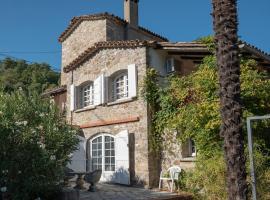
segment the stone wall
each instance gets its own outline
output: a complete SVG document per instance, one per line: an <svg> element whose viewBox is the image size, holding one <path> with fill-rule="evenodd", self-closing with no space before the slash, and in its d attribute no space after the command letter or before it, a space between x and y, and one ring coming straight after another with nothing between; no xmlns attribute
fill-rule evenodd
<svg viewBox="0 0 270 200"><path fill-rule="evenodd" d="M159 38L137 28L135 28L132 26L127 26L127 40L137 40L135 39L144 40L148 40L161 41L163 40Z"/></svg>
<svg viewBox="0 0 270 200"><path fill-rule="evenodd" d="M189 170L195 167L195 158L191 157L187 157L183 156L185 155L184 151L187 151L186 146L186 145L181 143L178 138L178 136L176 132L167 132L169 133L164 133L164 137L162 145L163 146L162 157L161 155L162 161L162 170L166 170L170 167L175 165L180 167L185 170Z"/></svg>
<svg viewBox="0 0 270 200"><path fill-rule="evenodd" d="M101 41L124 40L126 39L131 40L139 39L140 40L162 40L154 36L141 30L137 30L129 26L125 26L112 20L105 20L83 21L69 36L62 44L62 62L61 85L67 85L67 122L80 126L98 120L105 120L110 121L132 117L139 117L139 121L134 122L103 126L92 128L84 128L84 133L86 138L90 138L99 133L109 133L114 135L123 130L128 130L133 143L130 147L130 153L131 163L130 170L133 183L140 183L147 185L154 183L158 179L159 169L157 161L153 162L156 156L149 152L148 137L148 130L150 121L148 117L147 106L143 99L140 95L134 100L120 104L110 105L106 104L89 110L70 112L70 86L73 82L76 87L87 81L94 81L99 75L103 74L108 77L117 71L126 69L129 64L136 64L138 72L138 83L140 91L146 72L147 64L147 48L113 49L107 49L99 51L81 66L75 70L68 73L63 73L63 68L70 63L95 43Z"/></svg>
<svg viewBox="0 0 270 200"><path fill-rule="evenodd" d="M94 21L83 21L62 44L62 68L69 64L88 48L92 46L93 46L94 43L101 41L106 41L106 20L98 20ZM62 71L61 76L61 84L64 85L66 84L67 80L66 74Z"/></svg>
<svg viewBox="0 0 270 200"><path fill-rule="evenodd" d="M62 43L62 63L61 84L66 85L68 77L63 72L63 68L74 60L87 49L97 42L104 41L108 41L131 40L152 40L161 41L161 39L146 32L135 28L130 26L126 26L120 23L116 23L115 21L107 19L98 20L82 21L78 26Z"/></svg>
<svg viewBox="0 0 270 200"><path fill-rule="evenodd" d="M125 38L125 28L122 24L116 23L115 22L110 20L106 20L106 28L107 36L106 40L109 41L115 41L124 40Z"/></svg>
<svg viewBox="0 0 270 200"><path fill-rule="evenodd" d="M99 133L109 133L114 135L123 130L128 130L132 138L133 136L133 144L131 148L134 148L130 155L131 161L131 167L130 167L132 178L132 182L140 183L148 185L149 183L148 154L148 127L147 106L140 94L135 100L119 104L111 105L103 105L91 110L80 112L76 112L71 113L68 106L67 118L70 122L72 116L72 124L79 125L83 125L95 120L114 120L137 116L139 117L139 121L135 122L89 128L85 128L83 131L86 138L91 138ZM119 49L108 49L100 51L81 66L74 71L73 70L73 78L75 86L77 86L86 81L95 80L103 72L105 76L109 76L115 72L122 69L127 69L127 66L131 64L136 64L138 73L138 85L140 90L146 71L146 48L142 47L143 48ZM67 89L67 105L70 105L70 89L71 79L69 79Z"/></svg>

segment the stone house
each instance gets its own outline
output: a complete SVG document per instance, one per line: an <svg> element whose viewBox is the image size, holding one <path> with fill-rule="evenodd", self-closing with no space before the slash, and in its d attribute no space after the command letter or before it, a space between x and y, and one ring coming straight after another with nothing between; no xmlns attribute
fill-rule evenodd
<svg viewBox="0 0 270 200"><path fill-rule="evenodd" d="M124 19L107 13L80 16L73 18L67 28L59 38L62 48L61 87L46 93L52 96L56 103L66 114L66 119L69 123L80 127L82 131L80 149L74 153L70 167L78 171L102 169L102 181L106 181L124 184L139 184L147 186L155 186L158 182L160 170L172 165L179 165L183 168L193 167L196 156L196 147L191 139L184 145L175 144L173 154L165 151L158 155L151 152L149 145L149 131L151 127L151 120L147 104L140 93L147 68L154 67L163 76L174 73L184 76L195 70L197 65L201 63L204 56L209 55L209 51L205 45L197 42L170 42L166 38L139 26L138 9L139 0L124 0ZM246 43L241 43L242 53L250 55L255 59L259 61L262 67L270 67L270 56L256 48Z"/></svg>

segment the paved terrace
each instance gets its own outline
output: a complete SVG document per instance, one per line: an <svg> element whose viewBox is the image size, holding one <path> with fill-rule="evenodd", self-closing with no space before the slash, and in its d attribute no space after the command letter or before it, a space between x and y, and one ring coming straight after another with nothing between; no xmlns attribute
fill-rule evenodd
<svg viewBox="0 0 270 200"><path fill-rule="evenodd" d="M80 191L80 200L191 200L190 196L186 195L180 195L175 193L171 193L164 191L155 190L151 190L140 188L123 186L110 184L98 184L97 187L97 191L95 192L89 192L85 190Z"/></svg>

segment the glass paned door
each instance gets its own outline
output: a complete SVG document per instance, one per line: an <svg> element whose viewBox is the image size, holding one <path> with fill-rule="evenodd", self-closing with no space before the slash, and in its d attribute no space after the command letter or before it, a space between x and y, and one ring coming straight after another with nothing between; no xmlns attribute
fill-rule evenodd
<svg viewBox="0 0 270 200"><path fill-rule="evenodd" d="M102 136L101 136L97 138L92 141L92 170L102 169Z"/></svg>
<svg viewBox="0 0 270 200"><path fill-rule="evenodd" d="M107 135L101 135L92 140L91 145L91 170L101 169L102 170L102 174L101 181L105 181L109 182L112 178L112 176L115 170L115 141L114 137Z"/></svg>

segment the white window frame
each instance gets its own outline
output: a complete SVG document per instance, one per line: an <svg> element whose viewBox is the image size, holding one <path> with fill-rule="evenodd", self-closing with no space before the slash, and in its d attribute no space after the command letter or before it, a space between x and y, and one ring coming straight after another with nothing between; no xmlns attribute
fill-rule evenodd
<svg viewBox="0 0 270 200"><path fill-rule="evenodd" d="M194 157L198 156L197 155L197 151L196 146L194 140L190 139L188 140L189 146L189 156Z"/></svg>
<svg viewBox="0 0 270 200"><path fill-rule="evenodd" d="M128 77L128 73L124 72L125 73L122 73L116 76L113 80L113 88L112 97L114 98L111 98L115 101L128 98L129 91L127 90L129 90ZM117 80L121 78L122 76L123 78L123 86L120 87L117 87ZM123 92L117 92L117 89L119 88L123 88ZM123 97L118 97L122 95L123 95Z"/></svg>
<svg viewBox="0 0 270 200"><path fill-rule="evenodd" d="M115 136L108 134L100 134L90 140L90 149L89 147L90 153L90 170L93 171L92 160L93 157L92 152L93 152L92 149L92 142L96 139L100 137L102 138L102 156L101 154L102 161L101 165L102 169L102 172L115 172L116 170L116 161L115 144ZM114 139L114 149L110 149L110 150L114 150L114 156L110 156L110 158L114 157L114 171L111 171L105 170L105 149L106 151L105 146L105 138L106 136L110 137Z"/></svg>
<svg viewBox="0 0 270 200"><path fill-rule="evenodd" d="M94 104L94 85L91 81L91 83L89 83L85 85L81 86L81 100L82 104L81 107L84 108L91 106L95 105ZM89 92L89 94L85 95L85 92ZM85 101L85 99L86 98L89 100Z"/></svg>
<svg viewBox="0 0 270 200"><path fill-rule="evenodd" d="M166 60L166 72L169 73L176 71L175 70L175 66L174 68L175 64L175 59L172 57L168 58Z"/></svg>

